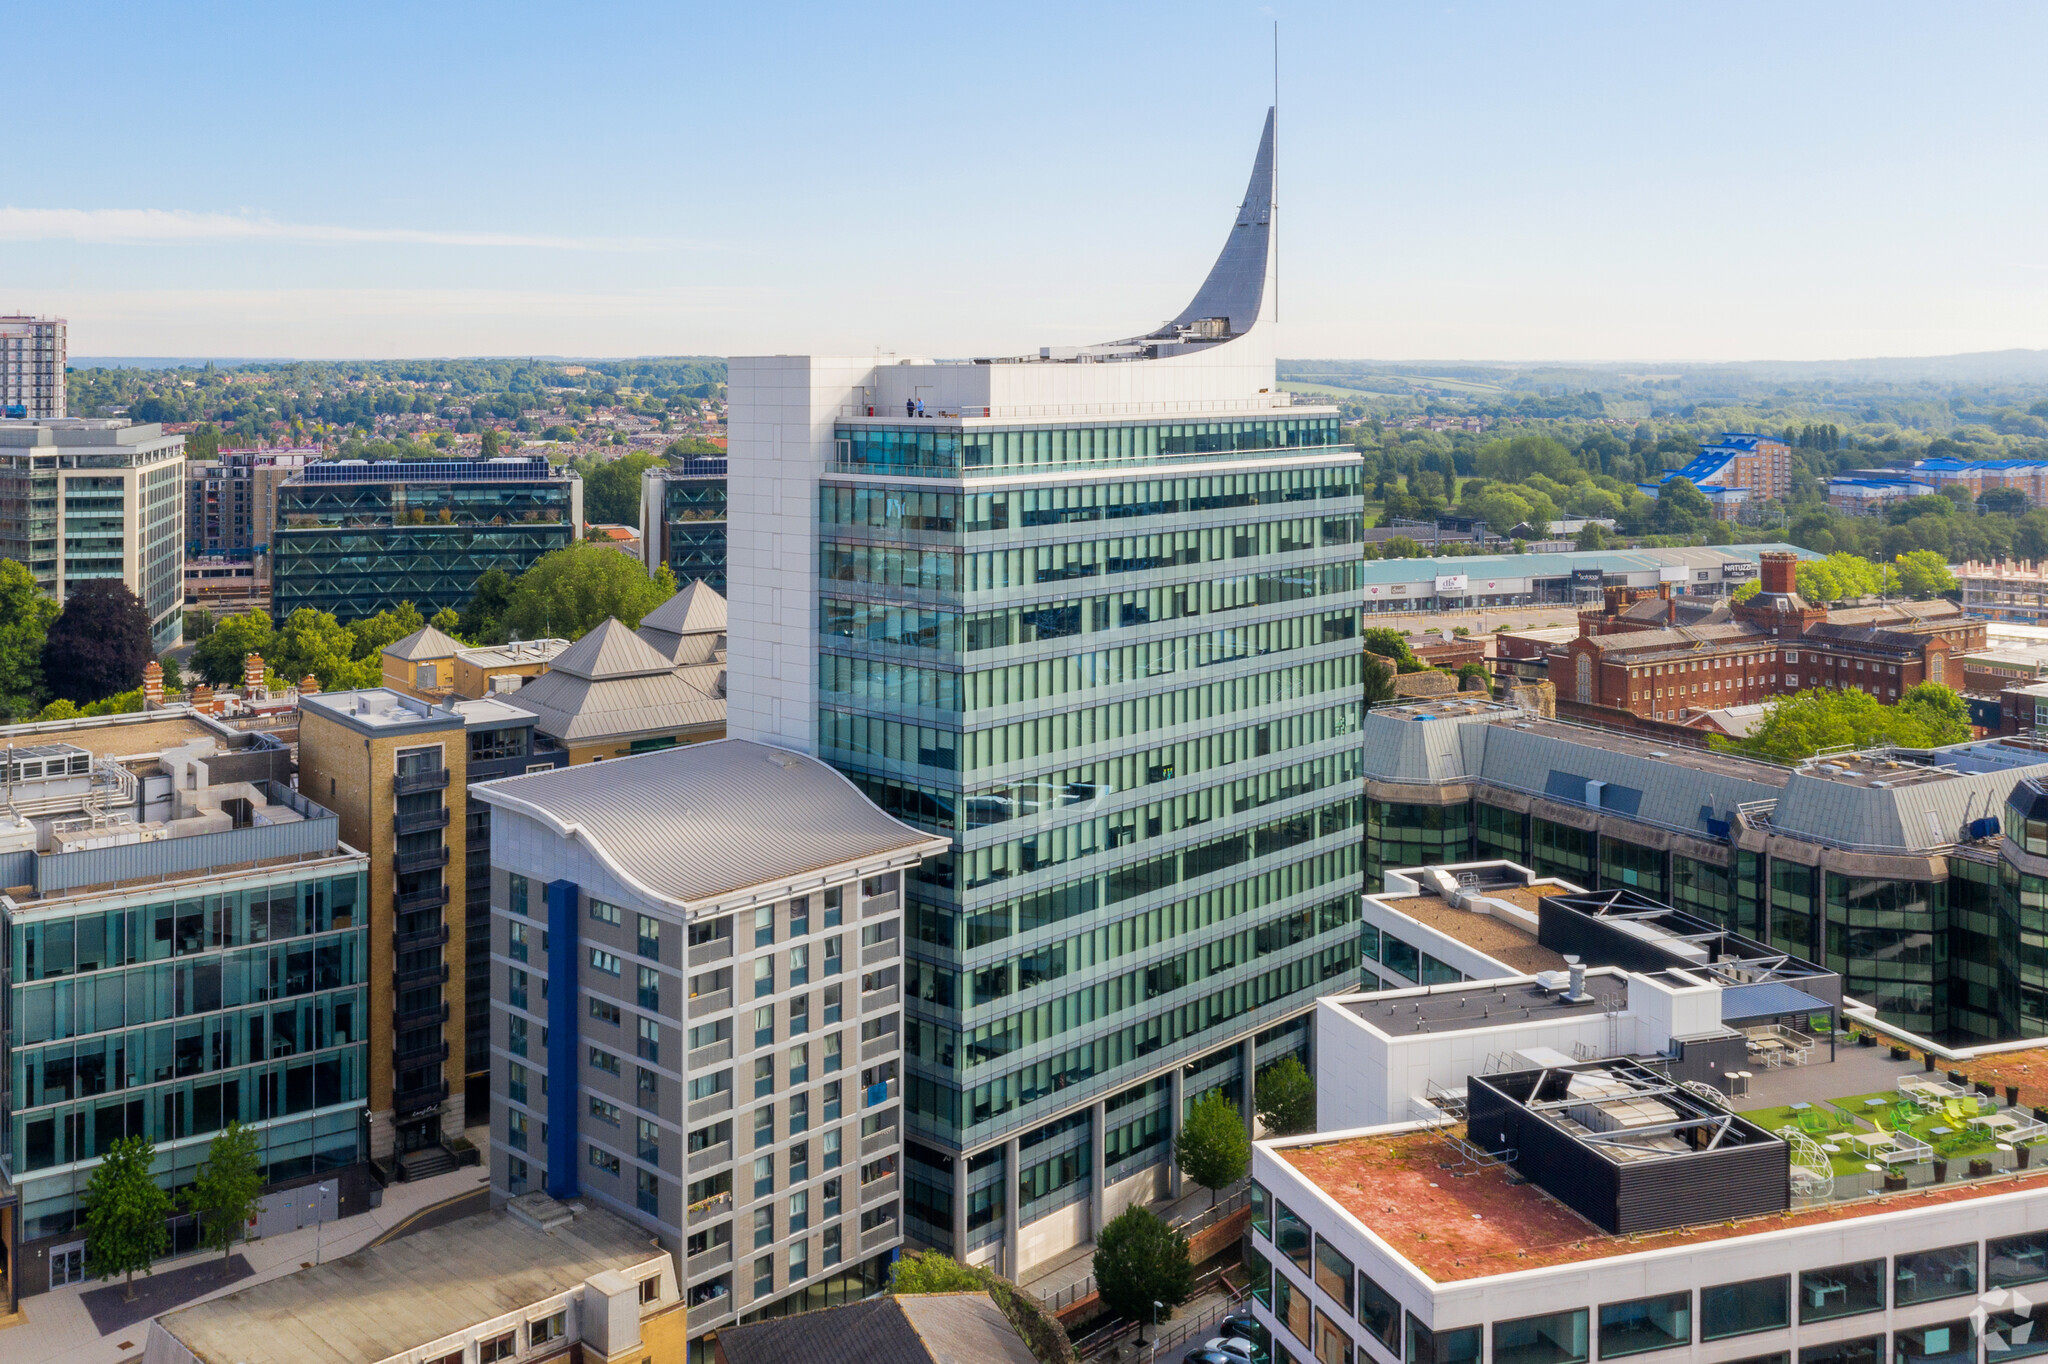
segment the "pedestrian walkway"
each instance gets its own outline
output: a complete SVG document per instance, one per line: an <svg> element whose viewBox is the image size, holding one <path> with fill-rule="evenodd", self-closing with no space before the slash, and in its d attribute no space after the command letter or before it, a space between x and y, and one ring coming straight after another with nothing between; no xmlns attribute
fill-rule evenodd
<svg viewBox="0 0 2048 1364"><path fill-rule="evenodd" d="M392 1232L432 1224L442 1205L463 1199L471 1211L483 1210L473 1197L488 1188L488 1169L475 1165L416 1182L395 1183L385 1190L382 1207L291 1232L240 1244L235 1250L253 1272L228 1284L209 1274L205 1266L219 1267L222 1257L214 1250L159 1263L156 1278L175 1270L194 1293L188 1300L155 1306L157 1314L278 1278L318 1259L328 1261L361 1249ZM130 1364L140 1361L149 1328L147 1319L102 1335L82 1299L111 1286L89 1282L22 1299L24 1323L0 1330L0 1357L8 1364ZM137 1276L138 1295L148 1281Z"/></svg>
<svg viewBox="0 0 2048 1364"><path fill-rule="evenodd" d="M1019 1284L1039 1298L1050 1311L1058 1312L1093 1293L1093 1240L1029 1268ZM1228 1204L1245 1187L1242 1181L1216 1194L1189 1182L1182 1196L1145 1205L1175 1228L1199 1218L1218 1202Z"/></svg>

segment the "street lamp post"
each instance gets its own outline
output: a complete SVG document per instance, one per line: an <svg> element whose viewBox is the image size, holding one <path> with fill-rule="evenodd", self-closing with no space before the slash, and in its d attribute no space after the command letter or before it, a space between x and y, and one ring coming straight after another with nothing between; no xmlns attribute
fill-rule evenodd
<svg viewBox="0 0 2048 1364"><path fill-rule="evenodd" d="M1156 1364L1158 1313L1165 1305L1161 1302L1155 1300L1152 1304L1152 1323L1153 1334L1151 1342L1150 1359Z"/></svg>

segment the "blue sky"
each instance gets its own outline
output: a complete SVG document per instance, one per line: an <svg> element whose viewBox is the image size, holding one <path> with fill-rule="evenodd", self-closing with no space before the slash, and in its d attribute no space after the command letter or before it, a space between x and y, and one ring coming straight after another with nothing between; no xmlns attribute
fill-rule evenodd
<svg viewBox="0 0 2048 1364"><path fill-rule="evenodd" d="M1239 196L1270 89L1269 24L1282 23L1283 355L1522 360L1830 358L2048 346L2048 86L2038 77L2048 6L1843 4L1110 4L804 6L800 5L15 5L9 44L42 74L10 100L10 164L0 194L0 307L68 315L75 355L372 356L532 353L607 355L798 351L988 353L1125 336L1177 312L1208 266Z"/></svg>

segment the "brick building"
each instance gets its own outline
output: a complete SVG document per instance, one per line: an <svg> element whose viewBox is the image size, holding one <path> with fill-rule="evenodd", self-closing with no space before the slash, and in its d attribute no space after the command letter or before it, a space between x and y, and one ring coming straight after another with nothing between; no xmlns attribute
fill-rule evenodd
<svg viewBox="0 0 2048 1364"><path fill-rule="evenodd" d="M1551 656L1552 677L1567 708L1593 719L1604 709L1643 720L1684 721L1695 712L1744 705L1810 688L1861 689L1889 704L1922 680L1959 685L1961 670L1950 667L1949 658L1983 646L1985 625L1949 602L1902 602L1831 609L1805 601L1795 589L1796 558L1770 551L1761 556L1762 592L1745 603L1696 603L1660 594L1633 599L1626 589L1612 589L1600 609L1580 614L1580 635Z"/></svg>
<svg viewBox="0 0 2048 1364"><path fill-rule="evenodd" d="M1791 447L1783 441L1767 435L1727 432L1717 441L1701 443L1695 458L1679 469L1665 471L1656 481L1637 485L1654 498L1663 484L1676 477L1684 477L1709 498L1717 518L1732 519L1753 502L1784 497L1791 488Z"/></svg>

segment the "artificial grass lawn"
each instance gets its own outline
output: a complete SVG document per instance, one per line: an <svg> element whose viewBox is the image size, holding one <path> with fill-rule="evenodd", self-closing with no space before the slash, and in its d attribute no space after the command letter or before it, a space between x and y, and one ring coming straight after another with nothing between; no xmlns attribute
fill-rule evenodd
<svg viewBox="0 0 2048 1364"><path fill-rule="evenodd" d="M1839 1140L1846 1135L1892 1129L1891 1106L1903 1097L1897 1090L1816 1101L1803 1114L1783 1105L1742 1111L1740 1115L1773 1133L1788 1125L1804 1131L1823 1147L1832 1142L1843 1145L1844 1150L1829 1155L1836 1176L1867 1175L1866 1164L1887 1164L1882 1154L1874 1156ZM1956 1130L1944 1137L1933 1136L1932 1128L1954 1125L1945 1114L1916 1110L1917 1116L1904 1129L1933 1148L1937 1158L1954 1162L1988 1154L1996 1145L1995 1138ZM1870 1098L1886 1099L1887 1107L1869 1108L1864 1102ZM1809 1130L1798 1122L1802 1115L1817 1128L1824 1123L1827 1131ZM1873 1119L1883 1116L1881 1125Z"/></svg>

